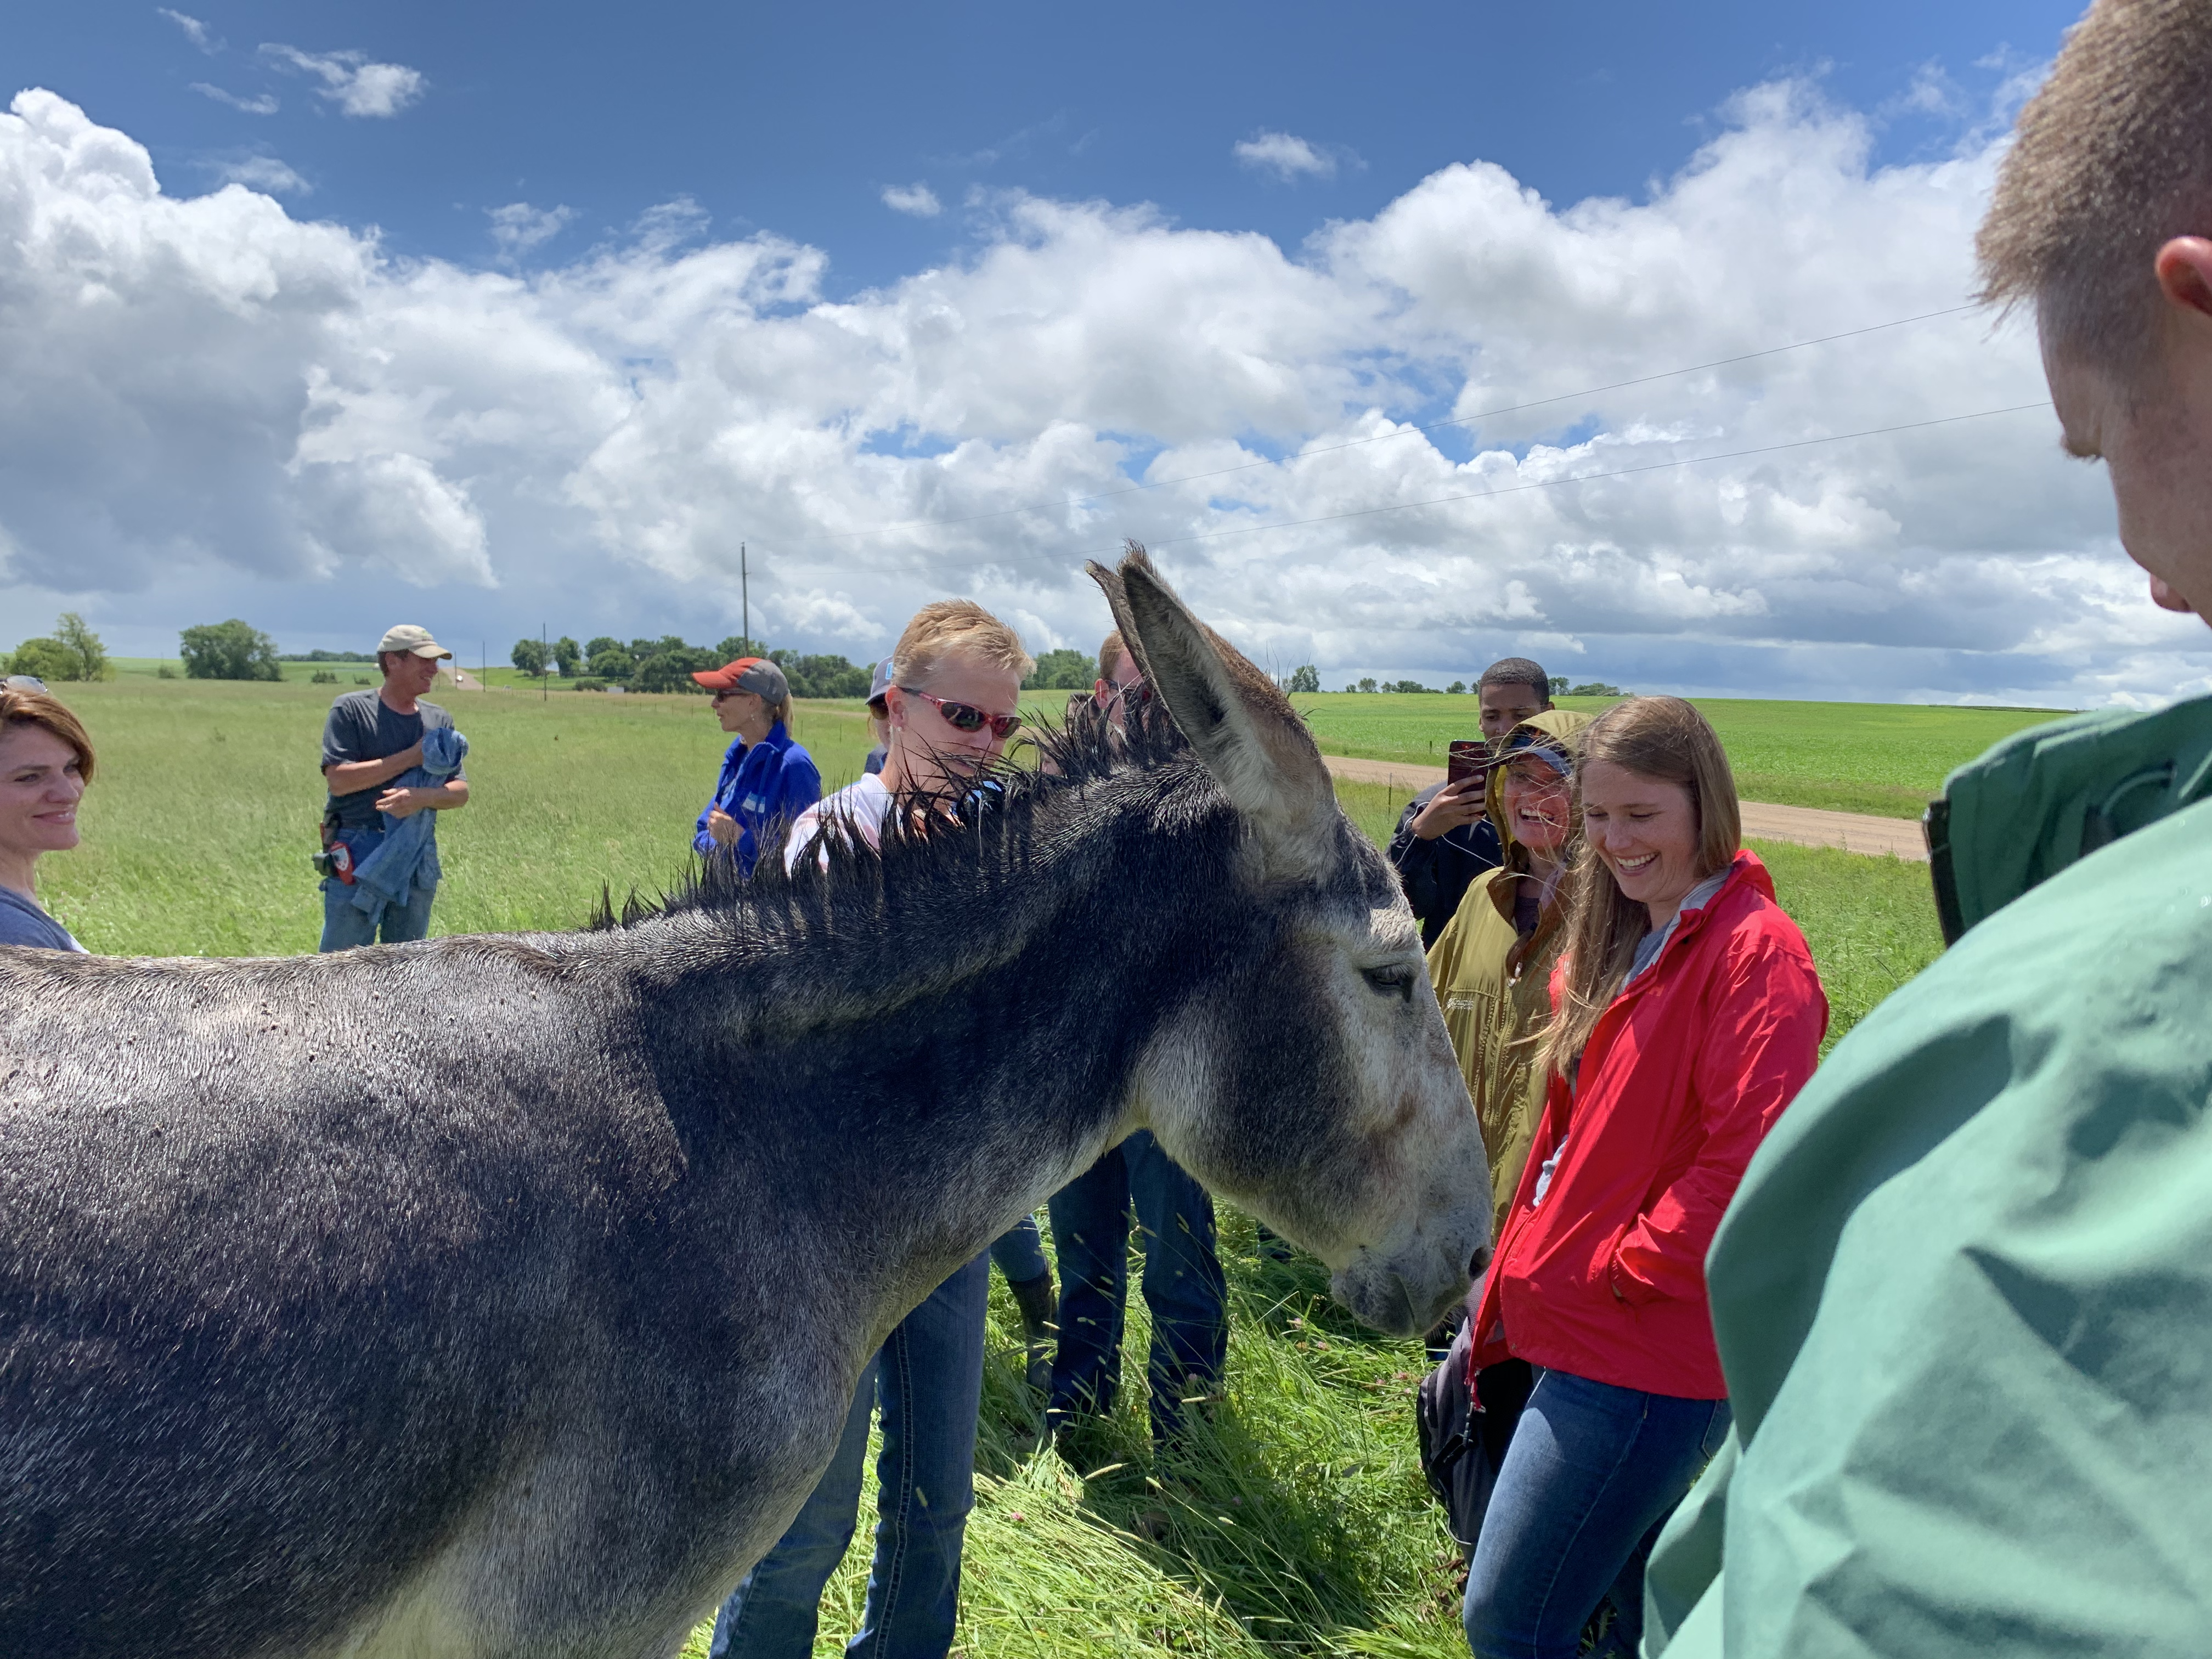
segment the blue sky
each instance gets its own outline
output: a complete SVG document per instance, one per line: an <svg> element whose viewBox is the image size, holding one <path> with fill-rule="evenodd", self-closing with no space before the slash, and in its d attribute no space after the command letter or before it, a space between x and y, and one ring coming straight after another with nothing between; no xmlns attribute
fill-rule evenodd
<svg viewBox="0 0 2212 1659"><path fill-rule="evenodd" d="M1684 162L1735 90L1782 76L1814 75L1838 102L1881 113L1877 160L1908 160L1954 142L1957 121L1917 106L1914 90L1934 67L1978 104L2006 74L2049 57L2078 8L2043 0L1796 6L1760 3L1513 5L721 6L697 4L238 4L202 0L174 9L205 24L207 51L154 5L78 0L19 10L8 32L9 78L55 90L148 145L172 192L206 189L242 156L275 156L313 185L301 211L383 229L393 251L477 263L497 255L487 212L519 200L578 216L533 253L557 258L678 197L696 201L722 234L764 228L827 251L832 294L890 281L962 246L965 192L1014 187L1051 197L1154 203L1179 223L1257 231L1293 247L1326 219L1368 216L1436 167L1477 157L1496 162L1555 203L1641 192ZM416 70L427 84L397 118L345 119L301 71L258 50L270 43L316 56L349 51ZM1237 161L1233 146L1273 131L1304 137L1334 172L1283 177ZM881 191L921 182L948 210L930 220L886 210ZM196 85L277 106L266 116L220 104Z"/></svg>
<svg viewBox="0 0 2212 1659"><path fill-rule="evenodd" d="M750 544L754 617L776 642L872 656L921 600L969 592L1013 620L1036 648L1094 642L1104 616L1079 565L1127 534L1152 541L1193 602L1263 661L1442 684L1510 652L1644 690L2102 703L2212 685L2211 635L2151 610L2118 548L2101 476L2055 450L2042 391L2027 332L1970 314L1971 238L2010 122L2075 11L2047 3L1018 9L83 3L11 18L0 131L0 216L31 230L0 248L12 391L0 400L0 646L77 608L125 652L167 651L180 625L240 614L294 647L353 643L363 614L423 621L460 639L735 631L738 541ZM1933 319L1686 376L1645 377L1928 313ZM1423 434L1403 426L1540 401L1539 409Z"/></svg>

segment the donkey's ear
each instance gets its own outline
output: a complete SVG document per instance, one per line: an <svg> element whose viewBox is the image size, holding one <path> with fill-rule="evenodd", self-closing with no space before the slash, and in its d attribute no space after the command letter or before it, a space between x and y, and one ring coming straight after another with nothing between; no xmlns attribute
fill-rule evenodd
<svg viewBox="0 0 2212 1659"><path fill-rule="evenodd" d="M1143 549L1133 542L1116 571L1088 566L1104 592L1120 631L1155 693L1227 795L1251 825L1270 876L1294 878L1316 876L1332 860L1339 815L1329 775L1305 726L1273 682L1195 617L1155 570Z"/></svg>

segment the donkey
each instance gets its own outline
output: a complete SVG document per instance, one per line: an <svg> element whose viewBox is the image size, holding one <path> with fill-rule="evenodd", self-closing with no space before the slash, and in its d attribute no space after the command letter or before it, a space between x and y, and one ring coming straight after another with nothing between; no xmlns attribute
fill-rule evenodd
<svg viewBox="0 0 2212 1659"><path fill-rule="evenodd" d="M1321 1255L1357 1316L1400 1334L1426 1328L1487 1259L1490 1203L1485 1152L1426 979L1415 925L1385 864L1343 818L1311 738L1268 681L1194 619L1138 552L1098 579L1169 719L1054 735L1048 767L1002 777L988 811L903 815L879 852L835 844L741 889L703 890L611 930L444 939L289 961L114 961L0 951L0 1654L58 1659L151 1651L193 1659L660 1659L779 1536L827 1463L861 1368L891 1327L950 1272L1123 1135L1146 1126L1197 1176Z"/></svg>

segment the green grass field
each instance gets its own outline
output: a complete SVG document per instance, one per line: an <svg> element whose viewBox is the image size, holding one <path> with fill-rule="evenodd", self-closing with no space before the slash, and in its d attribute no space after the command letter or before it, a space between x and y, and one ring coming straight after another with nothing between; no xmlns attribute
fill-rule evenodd
<svg viewBox="0 0 2212 1659"><path fill-rule="evenodd" d="M2060 711L1770 701L1699 700L1698 703L1728 750L1740 793L1747 800L1917 818L1951 770L2013 732L2059 717ZM1442 767L1451 739L1480 736L1474 697L1440 695L1322 693L1294 697L1325 752ZM1560 706L1594 714L1609 705L1610 700L1570 698Z"/></svg>
<svg viewBox="0 0 2212 1659"><path fill-rule="evenodd" d="M1142 1409L1145 1310L1133 1298L1125 1354L1135 1357L1119 1408L1086 1470L1036 1449L1036 1425L1019 1378L1019 1317L996 1281L975 1511L966 1553L961 1651L973 1658L1298 1654L1460 1656L1454 1555L1415 1468L1410 1403L1421 1350L1358 1332L1331 1304L1317 1264L1261 1258L1249 1218L1224 1212L1221 1239L1233 1297L1231 1364L1208 1455L1172 1489L1152 1481ZM262 954L312 951L321 907L309 862L323 796L316 763L323 714L336 687L159 680L149 665L104 684L57 688L84 720L100 750L100 773L82 809L84 847L41 861L41 896L92 950L129 954ZM654 890L677 878L726 742L703 698L490 690L443 696L470 741L473 803L441 823L447 877L433 921L439 933L570 927L585 919L603 889ZM1830 992L1838 1036L1940 948L1923 866L1791 846L1763 845L1784 904L1805 927ZM868 740L859 703L805 703L794 723L832 787L858 775ZM825 1598L819 1654L831 1656L858 1624L869 1540L865 1526ZM1340 799L1369 835L1386 839L1403 797L1376 785L1339 784ZM1443 699L1320 698L1324 728L1343 705L1364 718L1394 705ZM1134 1528L1147 1511L1164 1514L1163 1529ZM1060 694L1039 694L1034 706L1055 712Z"/></svg>

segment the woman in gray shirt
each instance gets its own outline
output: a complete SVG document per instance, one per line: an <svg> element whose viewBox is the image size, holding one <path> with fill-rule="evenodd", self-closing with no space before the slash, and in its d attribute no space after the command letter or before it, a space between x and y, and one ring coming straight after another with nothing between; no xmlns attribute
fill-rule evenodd
<svg viewBox="0 0 2212 1659"><path fill-rule="evenodd" d="M84 948L37 902L35 863L46 852L73 848L79 843L76 808L94 769L94 750L80 721L35 679L13 676L0 684L0 944L80 951Z"/></svg>

